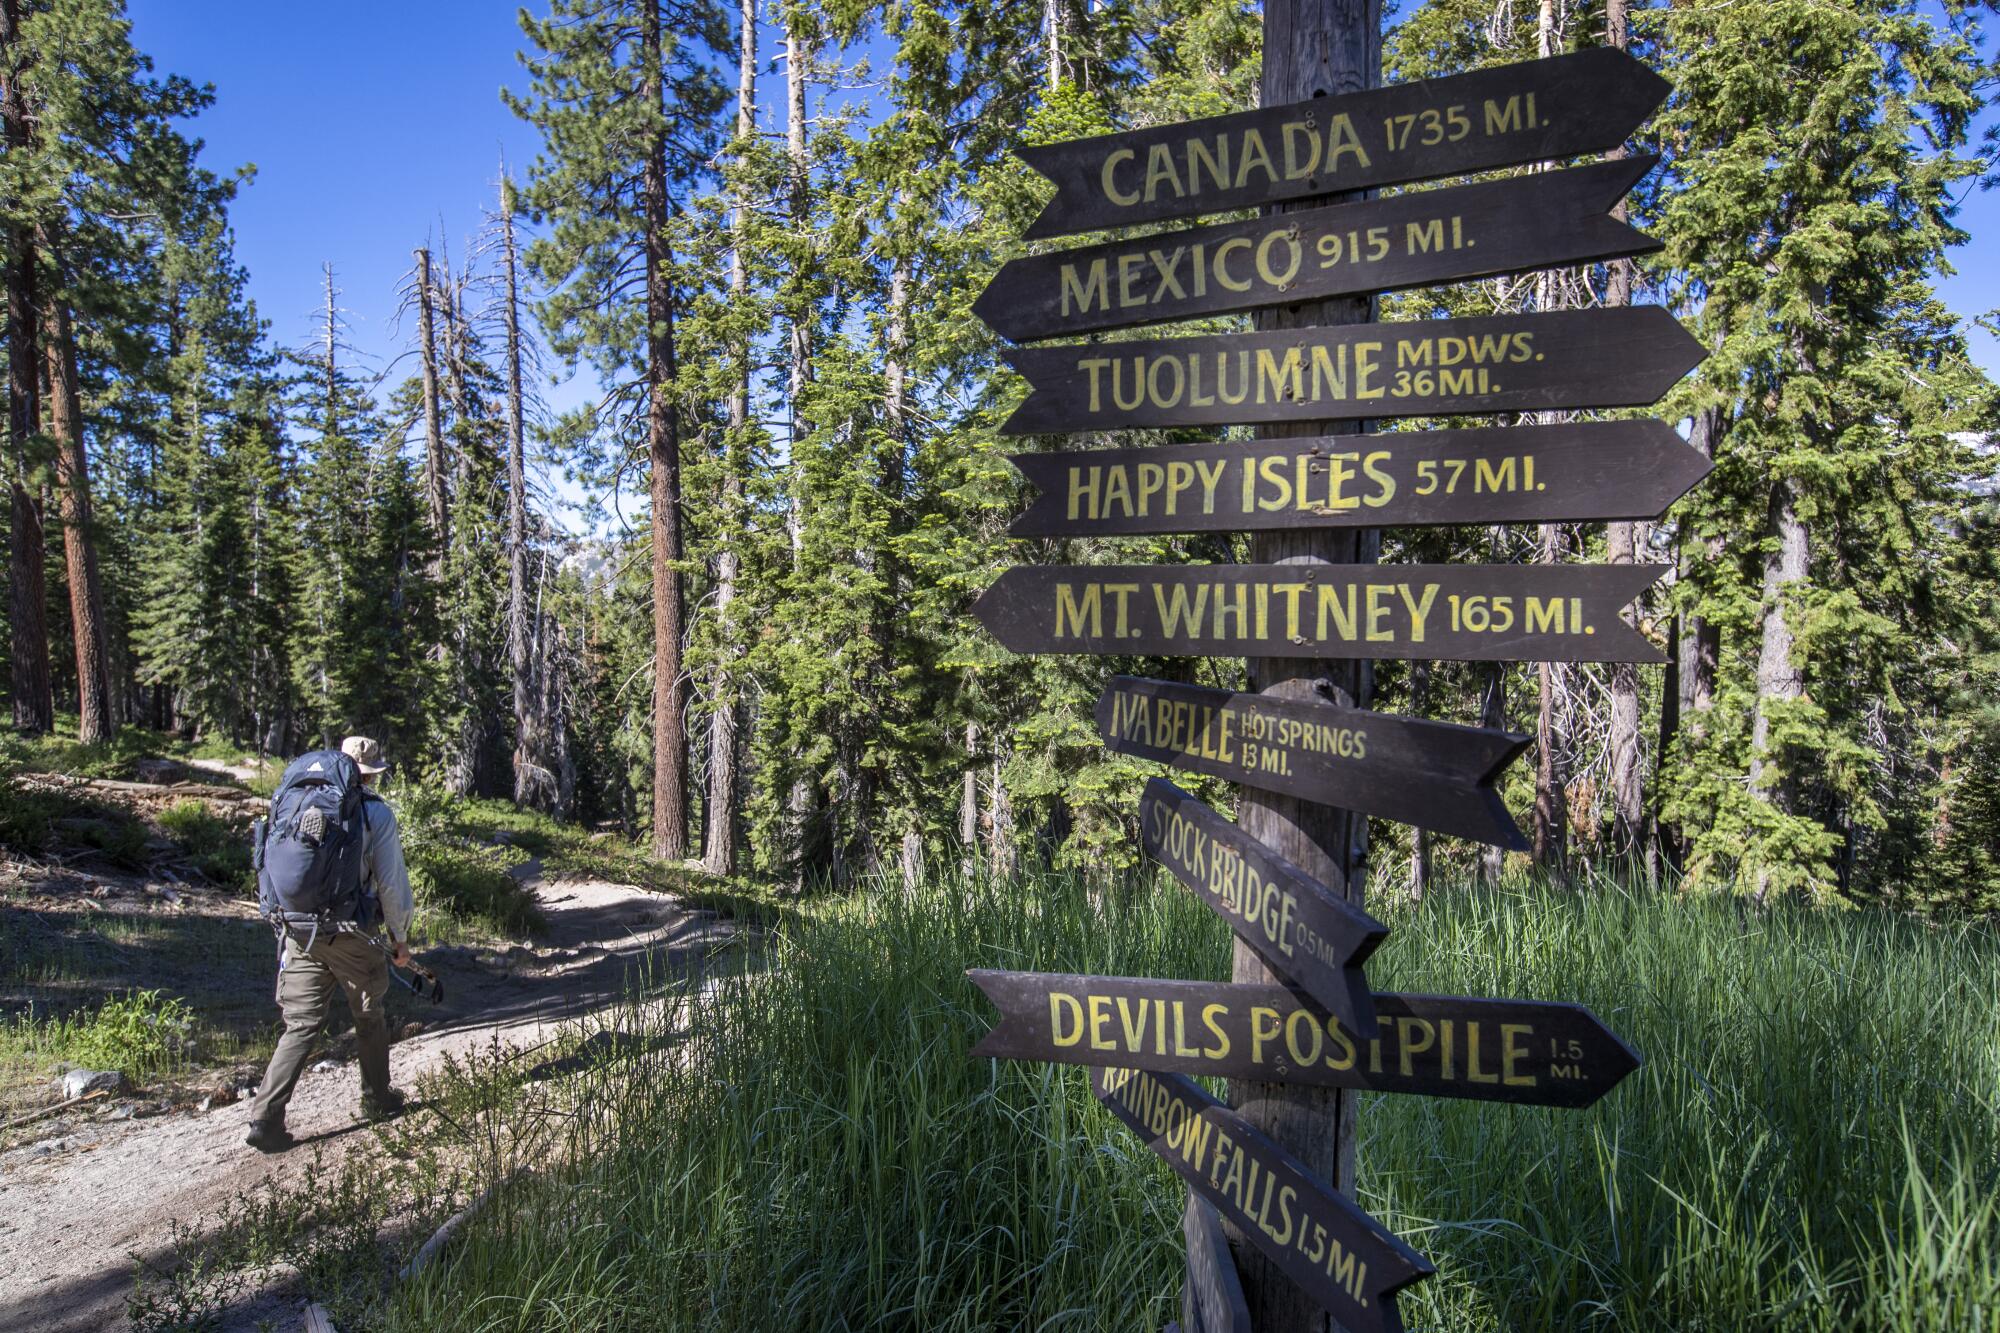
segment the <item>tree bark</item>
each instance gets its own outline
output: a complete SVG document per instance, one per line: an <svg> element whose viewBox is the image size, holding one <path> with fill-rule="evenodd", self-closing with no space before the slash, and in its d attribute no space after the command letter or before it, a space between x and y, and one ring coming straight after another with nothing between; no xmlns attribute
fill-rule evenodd
<svg viewBox="0 0 2000 1333"><path fill-rule="evenodd" d="M430 571L433 578L441 576L448 536L448 498L445 472L446 463L442 432L438 369L434 323L434 287L429 249L415 250L425 437L425 489L428 515L435 544L431 554Z"/></svg>
<svg viewBox="0 0 2000 1333"><path fill-rule="evenodd" d="M1266 0L1263 10L1263 64L1259 100L1267 106L1362 91L1380 84L1381 12L1379 0ZM1244 788L1239 791L1238 820L1244 831L1354 903L1364 899L1367 818L1291 797ZM1343 1191L1352 1191L1357 1100L1346 1091L1232 1079L1229 1099L1240 1114L1300 1158L1308 1170ZM1365 661L1252 658L1247 662L1249 689L1283 698L1366 705L1372 692L1373 672ZM1295 1333L1332 1328L1326 1313L1239 1233L1231 1236L1253 1324L1266 1333ZM1252 535L1251 561L1261 564L1373 563L1379 549L1379 534L1368 529L1339 532L1277 532ZM1373 321L1373 297L1351 297L1271 310L1256 317L1259 330L1357 324ZM1255 951L1235 941L1231 976L1242 983L1283 982ZM1363 423L1300 423L1261 431L1265 438L1354 433Z"/></svg>
<svg viewBox="0 0 2000 1333"><path fill-rule="evenodd" d="M86 745L111 741L116 731L116 715L112 694L108 635L101 581L92 526L92 507L86 449L83 434L75 337L67 302L59 298L50 302L47 352L51 426L57 449L56 474L62 523L79 703L79 740Z"/></svg>
<svg viewBox="0 0 2000 1333"><path fill-rule="evenodd" d="M523 347L519 316L518 254L514 224L515 203L512 186L503 171L500 206L506 337L508 542L509 560L507 643L513 709L516 721L516 743L513 755L513 797L515 804L560 811L563 805L560 782L546 752L546 717L532 650L528 602L527 500L525 470L525 411L523 377Z"/></svg>
<svg viewBox="0 0 2000 1333"><path fill-rule="evenodd" d="M1011 877L1016 867L1013 809L1010 795L1003 780L1003 756L996 750L990 760L990 769L986 825L987 841L987 863L990 875L997 881Z"/></svg>
<svg viewBox="0 0 2000 1333"><path fill-rule="evenodd" d="M1778 543L1765 559L1762 583L1762 620L1747 785L1752 795L1767 800L1785 815L1795 813L1792 786L1785 770L1771 750L1771 711L1804 696L1804 675L1793 659L1794 637L1786 603L1792 588L1806 580L1810 562L1809 533L1797 514L1798 482L1788 477L1780 483L1773 497L1771 523ZM1761 902L1767 894L1768 874L1760 869L1755 897Z"/></svg>
<svg viewBox="0 0 2000 1333"><path fill-rule="evenodd" d="M1687 612L1684 616L1678 647L1679 709L1681 723L1697 743L1706 735L1706 715L1713 704L1720 646L1719 628L1699 615ZM1723 413L1720 407L1708 407L1695 412L1688 443L1712 461L1723 431ZM1720 538L1705 537L1694 543L1681 542L1680 579L1686 581L1696 565L1710 566L1722 558Z"/></svg>
<svg viewBox="0 0 2000 1333"><path fill-rule="evenodd" d="M715 612L719 649L712 673L704 869L718 876L734 874L737 864L738 725L735 668L740 652L733 610L740 567L737 532L741 511L743 462L749 427L752 350L747 339L739 339L731 351L735 361L728 410L728 434L723 444L722 523L716 566ZM758 0L740 0L736 152L746 153L755 133ZM731 300L740 307L749 300L747 252L754 197L747 172L741 170L732 187L732 239L729 280Z"/></svg>
<svg viewBox="0 0 2000 1333"><path fill-rule="evenodd" d="M656 120L644 148L642 188L647 335L648 415L652 556L651 560L655 673L653 696L654 729L653 854L662 860L681 860L687 855L686 748L682 670L683 601L681 582L680 450L674 320L676 298L669 233L670 213L666 164L660 14L655 0L641 4L642 95Z"/></svg>
<svg viewBox="0 0 2000 1333"><path fill-rule="evenodd" d="M965 767L962 774L959 816L959 832L961 844L961 873L968 881L976 875L979 865L979 801L977 767L979 728L977 723L967 722L964 733Z"/></svg>
<svg viewBox="0 0 2000 1333"><path fill-rule="evenodd" d="M37 477L39 413L40 339L36 273L37 253L33 229L25 220L11 227L5 279L8 339L8 441L11 454L10 604L12 721L24 734L43 734L54 727L54 707L47 643L43 510ZM28 61L22 42L19 0L0 0L0 117L0 138L10 156L23 159L34 150L34 133L26 93L19 78Z"/></svg>
<svg viewBox="0 0 2000 1333"><path fill-rule="evenodd" d="M787 390L789 487L787 527L794 573L802 566L807 502L806 452L813 427L802 406L813 379L812 305L805 290L811 220L810 167L806 114L807 86L814 44L808 12L801 0L792 0L785 8L787 123L786 127L787 187L794 248L801 261L789 278L793 289L789 312L789 361ZM803 889L807 876L808 831L817 802L813 776L803 773L794 778L789 796L787 841L796 865L795 887Z"/></svg>
<svg viewBox="0 0 2000 1333"><path fill-rule="evenodd" d="M1614 854L1630 858L1643 850L1645 825L1639 670L1635 663L1612 663L1607 674L1610 702L1608 739ZM1607 525L1607 557L1611 564L1633 564L1643 540L1643 525L1632 522L1613 522ZM1605 306L1614 308L1630 305L1636 271L1630 259L1608 260ZM1628 0L1605 0L1606 45L1623 51L1629 47ZM1612 216L1621 221L1627 219L1628 207L1622 198L1612 209ZM1639 618L1636 606L1620 611L1627 623L1636 626ZM1615 159L1628 155L1622 143L1606 155Z"/></svg>
<svg viewBox="0 0 2000 1333"><path fill-rule="evenodd" d="M792 243L803 251L810 222L810 171L806 115L806 90L813 45L804 5L794 0L786 8L787 182L790 218L796 234ZM787 519L794 571L798 570L802 554L806 503L803 441L813 433L811 424L802 411L802 403L813 377L813 346L809 303L797 292L789 316L788 441L793 485ZM802 285L804 278L796 273L791 277L795 287Z"/></svg>

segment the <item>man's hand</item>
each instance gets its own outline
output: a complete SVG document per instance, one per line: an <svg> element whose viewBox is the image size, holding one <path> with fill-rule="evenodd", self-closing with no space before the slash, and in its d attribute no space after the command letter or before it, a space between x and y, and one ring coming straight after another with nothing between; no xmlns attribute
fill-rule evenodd
<svg viewBox="0 0 2000 1333"><path fill-rule="evenodd" d="M413 960L407 941L400 941L395 942L393 964L398 967L409 967Z"/></svg>

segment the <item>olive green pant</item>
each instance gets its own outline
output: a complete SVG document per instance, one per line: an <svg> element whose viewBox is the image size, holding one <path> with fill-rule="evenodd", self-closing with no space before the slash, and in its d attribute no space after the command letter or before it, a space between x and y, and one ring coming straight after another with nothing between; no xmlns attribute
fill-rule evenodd
<svg viewBox="0 0 2000 1333"><path fill-rule="evenodd" d="M353 1015L364 1100L375 1100L390 1090L389 1047L384 1001L390 984L388 962L378 950L355 935L322 931L315 940L303 931L288 934L276 992L285 1027L253 1104L252 1121L261 1124L282 1124L288 1103L325 1022L334 990L342 990Z"/></svg>

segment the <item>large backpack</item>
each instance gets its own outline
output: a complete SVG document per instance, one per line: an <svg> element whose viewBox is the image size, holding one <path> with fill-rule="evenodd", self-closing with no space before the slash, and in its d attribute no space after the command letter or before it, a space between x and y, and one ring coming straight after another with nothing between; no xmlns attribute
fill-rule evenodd
<svg viewBox="0 0 2000 1333"><path fill-rule="evenodd" d="M260 911L281 934L287 927L318 929L359 920L364 913L363 869L365 846L364 788L359 768L349 756L337 751L319 750L302 755L288 766L272 798L268 820L259 821L254 831L254 860L258 882Z"/></svg>

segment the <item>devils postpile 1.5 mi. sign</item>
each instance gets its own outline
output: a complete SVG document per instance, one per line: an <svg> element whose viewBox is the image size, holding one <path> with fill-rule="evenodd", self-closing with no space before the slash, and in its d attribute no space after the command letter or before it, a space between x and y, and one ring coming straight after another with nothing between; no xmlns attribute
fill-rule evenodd
<svg viewBox="0 0 2000 1333"><path fill-rule="evenodd" d="M1057 184L1057 194L1024 233L1032 239L1097 230L1581 155L1618 147L1670 91L1665 80L1615 48L1596 48L1567 55L1245 112L1015 150L1028 165Z"/></svg>
<svg viewBox="0 0 2000 1333"><path fill-rule="evenodd" d="M1394 1302L1395 1291L1436 1271L1432 1265L1343 1196L1314 1178L1302 1162L1184 1076L1110 1067L1096 1072L1092 1088L1099 1101L1136 1133L1202 1197L1346 1329L1399 1333L1403 1326Z"/></svg>
<svg viewBox="0 0 2000 1333"><path fill-rule="evenodd" d="M1619 611L1669 568L1655 565L1295 565L1095 566L1023 566L1007 570L974 604L973 614L1003 645L1018 653L1404 659L1661 662L1665 656L1619 617Z"/></svg>
<svg viewBox="0 0 2000 1333"><path fill-rule="evenodd" d="M1656 518L1712 468L1710 461L1659 420L1624 420L1203 444L1023 453L1011 461L1041 493L1008 531L1016 537L1041 537Z"/></svg>
<svg viewBox="0 0 2000 1333"><path fill-rule="evenodd" d="M973 970L967 974L1000 1011L1000 1021L974 1048L971 1056L1098 1066L1128 1066L1196 1075L1362 1089L1371 1091L1574 1108L1591 1106L1640 1065L1639 1056L1583 1006L1535 1001L1376 993L1377 1037L1362 1038L1307 995L1289 987L1143 978Z"/></svg>
<svg viewBox="0 0 2000 1333"><path fill-rule="evenodd" d="M1357 905L1349 903L1191 795L1162 778L1149 780L1139 806L1143 850L1228 923L1232 930L1275 969L1327 1008L1354 1032L1371 1039L1377 1032L1373 1001L1361 965L1387 935L1387 928Z"/></svg>
<svg viewBox="0 0 2000 1333"><path fill-rule="evenodd" d="M1662 244L1609 214L1618 201L1658 160L1633 156L1566 170L1205 227L1014 260L1003 266L974 304L974 313L999 335L1018 342L1255 309L1355 293L1398 289L1653 252Z"/></svg>
<svg viewBox="0 0 2000 1333"><path fill-rule="evenodd" d="M1094 718L1106 748L1254 787L1518 851L1529 846L1491 784L1530 742L1523 734L1394 716L1356 708L1129 677L1114 677L1097 701Z"/></svg>
<svg viewBox="0 0 2000 1333"><path fill-rule="evenodd" d="M1004 434L1460 414L1647 405L1657 400L1707 353L1661 306L1617 308L1007 349L1001 355L1030 382L1031 393L1000 428Z"/></svg>

